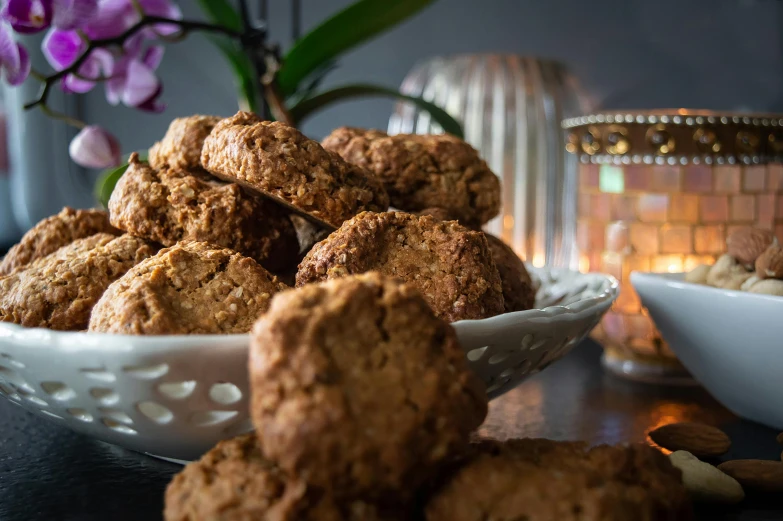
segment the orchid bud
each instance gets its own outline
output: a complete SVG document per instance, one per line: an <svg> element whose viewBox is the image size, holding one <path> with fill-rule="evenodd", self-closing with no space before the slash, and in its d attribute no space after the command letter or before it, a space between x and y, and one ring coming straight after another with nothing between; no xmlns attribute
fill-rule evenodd
<svg viewBox="0 0 783 521"><path fill-rule="evenodd" d="M95 125L91 125L84 128L74 137L69 146L69 153L74 162L84 167L100 169L118 166L121 160L120 144L116 138L104 129Z"/></svg>

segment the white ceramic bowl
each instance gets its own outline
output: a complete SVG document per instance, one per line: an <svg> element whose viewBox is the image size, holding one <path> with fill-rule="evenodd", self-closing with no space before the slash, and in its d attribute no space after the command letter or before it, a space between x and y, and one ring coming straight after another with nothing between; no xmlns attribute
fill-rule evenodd
<svg viewBox="0 0 783 521"><path fill-rule="evenodd" d="M719 401L737 415L783 431L783 297L779 297L718 288L684 282L682 274L657 274L636 272L631 274L631 282L661 333L681 362L702 385Z"/></svg>
<svg viewBox="0 0 783 521"><path fill-rule="evenodd" d="M135 450L171 459L184 460L196 458L220 440L250 430L248 412L249 391L247 372L248 335L131 336L28 329L0 322L0 394L32 412L99 439ZM582 274L566 270L529 268L538 282L537 309L506 314L485 320L461 321L453 324L471 366L486 384L491 397L500 395L564 355L593 329L618 295L618 283L614 278L598 274Z"/></svg>

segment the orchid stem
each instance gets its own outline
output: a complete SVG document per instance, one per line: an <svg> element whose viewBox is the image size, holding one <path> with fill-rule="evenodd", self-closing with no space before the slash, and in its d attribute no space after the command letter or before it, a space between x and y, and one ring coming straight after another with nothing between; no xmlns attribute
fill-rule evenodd
<svg viewBox="0 0 783 521"><path fill-rule="evenodd" d="M40 105L44 111L50 110L47 106L48 97L53 86L60 80L79 69L88 58L91 52L97 49L123 44L127 39L146 27L155 24L177 25L185 33L196 30L220 33L237 39L241 38L242 34L224 26L211 24L198 21L176 20L163 17L145 15L141 20L116 37L94 40L89 42L84 52L68 67L48 76L42 78L43 85L36 99L24 105L24 109L28 110ZM67 119L56 117L65 121L71 118L63 115ZM84 122L77 122L83 126Z"/></svg>
<svg viewBox="0 0 783 521"><path fill-rule="evenodd" d="M50 117L64 122L76 128L82 129L88 125L85 122L69 116L61 112L52 109L47 105L43 104L45 105L41 105L41 109L46 115Z"/></svg>

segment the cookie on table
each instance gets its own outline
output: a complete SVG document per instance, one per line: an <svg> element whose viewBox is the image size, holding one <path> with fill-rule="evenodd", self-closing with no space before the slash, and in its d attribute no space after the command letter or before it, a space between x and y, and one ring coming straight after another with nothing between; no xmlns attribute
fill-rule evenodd
<svg viewBox="0 0 783 521"><path fill-rule="evenodd" d="M142 335L247 333L258 316L267 310L271 296L288 288L253 260L229 249L202 242L183 241L138 264L110 286L93 310L89 325L89 331Z"/></svg>
<svg viewBox="0 0 783 521"><path fill-rule="evenodd" d="M474 452L461 469L454 473L426 505L426 521L465 521L534 519L538 521L623 521L631 519L665 519L675 521L692 519L689 497L682 484L681 475L662 454L646 445L602 446L590 449L583 442L558 442L549 440L524 439L505 442L483 442L474 448Z"/></svg>
<svg viewBox="0 0 783 521"><path fill-rule="evenodd" d="M317 142L309 139L297 130L278 122L263 121L254 114L239 111L235 116L220 121L205 140L201 157L202 166L214 175L231 182L236 182L270 197L323 224L327 228L340 226L342 222L365 210L383 211L388 208L388 197L380 181L364 169L346 162L336 154L325 151Z"/></svg>
<svg viewBox="0 0 783 521"><path fill-rule="evenodd" d="M315 245L300 263L296 281L298 286L352 274L374 271L397 277L419 289L438 317L451 322L466 319L482 319L503 313L504 307L501 281L486 239L482 232L470 230L453 221L438 221L430 217L420 217L406 212L365 212L350 220L324 240Z"/></svg>
<svg viewBox="0 0 783 521"><path fill-rule="evenodd" d="M487 241L500 276L503 292L505 312L528 310L534 307L536 289L524 263L514 250L498 237L485 232ZM443 208L431 207L415 213L420 216L430 216L437 220L445 221L458 220L451 212Z"/></svg>
<svg viewBox="0 0 783 521"><path fill-rule="evenodd" d="M204 141L214 127L222 118L217 116L205 115L193 115L193 116L177 118L171 122L166 133L161 141L155 143L149 150L149 162L155 169L161 169L165 167L188 170L195 170L201 168L200 156Z"/></svg>
<svg viewBox="0 0 783 521"><path fill-rule="evenodd" d="M252 392L251 415L264 453L290 474L316 486L327 488L337 497L404 498L435 473L455 453L467 448L470 433L481 424L487 412L487 398L483 383L471 372L453 329L434 315L421 294L413 287L373 272L314 284L275 296L268 312L257 321L251 334L249 367Z"/></svg>
<svg viewBox="0 0 783 521"><path fill-rule="evenodd" d="M165 168L158 170L147 163L140 161L137 154L132 154L128 168L116 185L108 205L113 225L131 234L171 246L182 240L203 241L233 249L254 259L272 271L283 270L292 266L300 259L297 232L286 210L273 202L248 193L236 184L226 183L198 170L189 171Z"/></svg>
<svg viewBox="0 0 783 521"><path fill-rule="evenodd" d="M381 131L342 127L333 131L322 143L325 149L338 153L348 161L368 169L382 180L390 198L390 204L397 209L414 212L433 207L444 208L463 224L473 227L482 225L497 215L500 208L500 184L497 177L480 157L475 149L463 140L447 134L437 135L415 135L403 134L390 136Z"/></svg>
<svg viewBox="0 0 783 521"><path fill-rule="evenodd" d="M99 233L120 234L120 232L111 226L107 212L99 210L76 210L66 206L62 211L39 222L22 237L21 241L10 249L4 258L0 259L0 276L7 275L14 270L51 253L75 240Z"/></svg>
<svg viewBox="0 0 783 521"><path fill-rule="evenodd" d="M11 322L27 327L39 327L60 330L83 330L87 328L92 308L112 282L118 279L135 265L156 253L159 246L139 238L128 235L118 237L102 233L76 240L47 256L36 260L0 279L0 321Z"/></svg>
<svg viewBox="0 0 783 521"><path fill-rule="evenodd" d="M390 521L395 518L381 513L375 506L359 501L338 504L326 493L310 490L306 484L288 477L273 463L263 456L254 434L247 434L236 438L220 442L199 460L189 464L173 478L166 490L164 516L165 521L253 521Z"/></svg>

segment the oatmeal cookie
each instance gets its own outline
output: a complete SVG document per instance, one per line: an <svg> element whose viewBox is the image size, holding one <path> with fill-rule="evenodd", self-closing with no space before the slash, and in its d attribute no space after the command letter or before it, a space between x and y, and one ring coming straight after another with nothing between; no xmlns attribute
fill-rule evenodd
<svg viewBox="0 0 783 521"><path fill-rule="evenodd" d="M289 217L288 212L273 202L248 193L236 184L222 182L203 172L172 169L156 170L148 164L140 161L137 154L132 154L129 167L114 189L109 204L112 224L134 235L158 242L169 247L183 240L204 241L235 250L257 261L271 271L284 270L296 264L300 257L296 230Z"/></svg>
<svg viewBox="0 0 783 521"><path fill-rule="evenodd" d="M56 215L46 218L38 223L24 235L19 243L10 249L4 258L0 259L0 276L9 275L12 271L40 258L44 257L75 240L99 233L120 234L120 232L111 226L107 212L97 210L76 210L66 207Z"/></svg>
<svg viewBox="0 0 783 521"><path fill-rule="evenodd" d="M661 453L645 445L601 446L589 450L583 442L557 442L549 440L523 439L504 442L483 442L474 447L473 454L462 468L452 475L426 506L427 521L479 521L490 518L499 521L510 521L524 518L539 521L601 521L638 519L643 520L689 520L692 516L689 499L681 481L680 474Z"/></svg>
<svg viewBox="0 0 783 521"><path fill-rule="evenodd" d="M115 236L103 233L76 240L45 257L36 260L4 277L0 277L0 321L11 322L28 327L40 327L58 330L83 330L87 328L92 308L110 284L119 278L133 266L156 253L158 246L130 235Z"/></svg>
<svg viewBox="0 0 783 521"><path fill-rule="evenodd" d="M485 233L489 248L498 270L502 286L505 308L505 312L511 312L532 309L534 305L536 289L524 263L510 246L496 236ZM449 211L442 208L432 207L415 213L420 216L430 216L436 220L445 221L458 220Z"/></svg>
<svg viewBox="0 0 783 521"><path fill-rule="evenodd" d="M452 322L464 319L480 319L500 314L504 311L503 295L499 275L483 233L469 230L453 221L441 222L429 217L419 217L405 212L391 212L379 213L365 212L345 223L341 228L313 247L300 264L297 276L297 286L328 279L370 271L378 271L412 284L420 290L438 317Z"/></svg>
<svg viewBox="0 0 783 521"><path fill-rule="evenodd" d="M486 238L494 261L497 267L502 285L505 309L506 312L527 310L534 308L535 296L535 287L524 263L511 247L499 238L485 232Z"/></svg>
<svg viewBox="0 0 783 521"><path fill-rule="evenodd" d="M129 334L163 335L170 334L223 334L248 332L256 318L267 310L272 295L287 288L255 261L236 252L203 242L184 241L164 250L137 265L108 288L93 310L89 325L89 331Z"/></svg>
<svg viewBox="0 0 783 521"><path fill-rule="evenodd" d="M251 414L264 453L289 473L309 483L329 489L337 497L403 498L436 472L451 455L467 447L470 433L482 423L487 411L487 399L483 384L470 370L451 326L435 317L418 290L374 272L315 284L275 296L268 312L253 327L250 352Z"/></svg>
<svg viewBox="0 0 783 521"><path fill-rule="evenodd" d="M164 521L392 521L395 517L383 514L374 506L361 501L355 501L338 504L326 493L311 489L302 482L289 478L273 463L264 457L253 434L248 434L220 442L199 460L188 465L174 477L165 492Z"/></svg>
<svg viewBox="0 0 783 521"><path fill-rule="evenodd" d="M214 127L222 118L217 116L201 115L193 115L193 116L177 118L171 122L165 135L161 141L155 143L149 150L149 163L156 169L162 169L166 167L193 171L201 168L200 158L204 141Z"/></svg>
<svg viewBox="0 0 783 521"><path fill-rule="evenodd" d="M390 203L393 207L407 211L417 211L432 207L443 208L455 216L461 223L471 226L481 225L497 215L500 208L500 184L497 177L479 156L476 150L463 140L447 134L439 135L409 135L403 134L390 136L382 131L343 127L335 130L322 142L325 149L338 153L348 161L368 169L382 180L390 198Z"/></svg>
<svg viewBox="0 0 783 521"><path fill-rule="evenodd" d="M318 143L307 138L297 130L278 122L262 121L252 113L241 112L218 123L204 142L201 159L202 165L212 174L231 182L236 182L277 200L328 227L339 227L344 221L365 210L382 211L388 209L388 197L380 181L364 169L344 161L336 154L325 151Z"/></svg>

